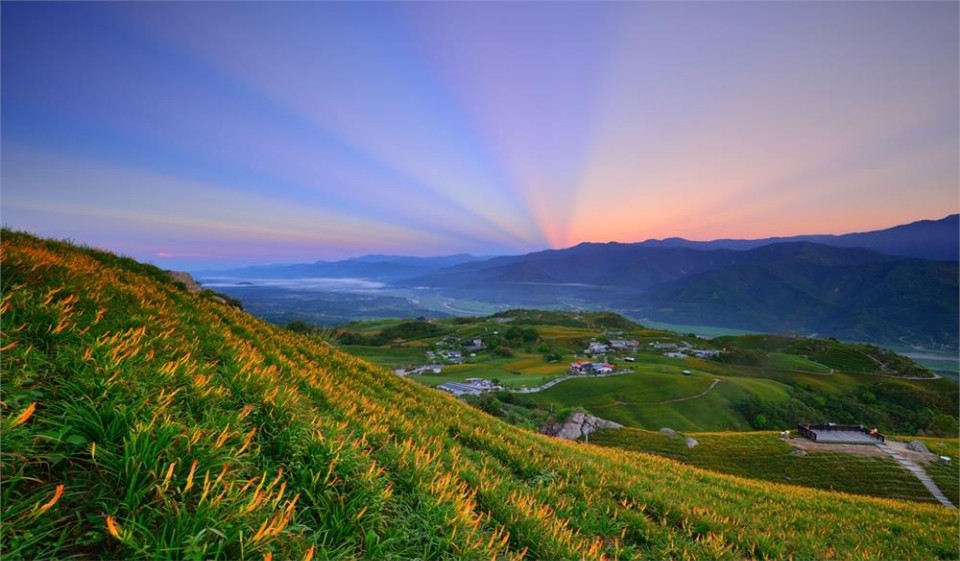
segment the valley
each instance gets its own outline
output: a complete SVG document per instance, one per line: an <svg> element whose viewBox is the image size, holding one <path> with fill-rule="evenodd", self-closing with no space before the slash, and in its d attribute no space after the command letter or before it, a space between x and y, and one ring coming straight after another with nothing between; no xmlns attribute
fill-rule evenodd
<svg viewBox="0 0 960 561"><path fill-rule="evenodd" d="M956 384L901 356L879 347L821 339L756 335L708 337L647 328L615 314L511 310L486 317L434 320L355 322L342 326L339 348L403 373L430 364L439 372L427 369L407 377L430 387L473 379L486 379L504 389L467 399L529 428L538 428L552 412L581 408L592 414L632 427L655 430L665 426L684 431L744 431L762 429L788 429L799 423L828 419L844 423L876 425L886 431L914 434L931 428L953 434L958 406ZM611 376L575 376L542 391L526 393L552 379L569 376L573 364L590 361L611 365ZM456 361L437 358L443 352L456 352ZM619 350L603 344L612 340L624 343ZM589 348L599 346L608 349L590 355ZM484 349L463 350L479 341Z"/></svg>
<svg viewBox="0 0 960 561"><path fill-rule="evenodd" d="M953 215L936 221L923 221L875 232L842 236L810 236L784 239L711 241L657 240L635 243L584 243L568 248L486 258L461 255L431 258L368 256L335 262L254 267L198 274L200 281L241 300L254 314L279 324L299 320L329 327L358 319L480 316L510 309L531 308L576 312L610 310L647 325L707 335L758 333L778 333L872 343L920 354L957 353L960 279L956 258L956 241L960 236L960 221ZM932 366L956 379L956 362L942 361Z"/></svg>

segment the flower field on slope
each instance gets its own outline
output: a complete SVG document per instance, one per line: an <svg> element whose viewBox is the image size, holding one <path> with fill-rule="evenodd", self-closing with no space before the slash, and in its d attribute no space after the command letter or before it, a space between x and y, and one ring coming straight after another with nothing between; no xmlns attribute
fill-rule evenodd
<svg viewBox="0 0 960 561"><path fill-rule="evenodd" d="M0 555L4 558L309 559L547 559L656 558L933 559L958 557L958 513L945 507L829 493L708 473L659 457L554 440L511 427L441 394L334 350L321 341L276 328L242 312L189 293L157 269L106 253L4 231L2 257L2 415Z"/></svg>

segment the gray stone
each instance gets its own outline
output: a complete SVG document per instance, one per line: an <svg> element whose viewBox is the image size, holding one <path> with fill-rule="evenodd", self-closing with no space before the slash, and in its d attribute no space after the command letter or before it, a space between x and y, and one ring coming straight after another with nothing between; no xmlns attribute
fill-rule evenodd
<svg viewBox="0 0 960 561"><path fill-rule="evenodd" d="M687 437L685 440L685 444L687 448L692 448L696 447L699 443L697 440L691 437Z"/></svg>
<svg viewBox="0 0 960 561"><path fill-rule="evenodd" d="M930 453L929 449L924 445L924 443L918 440L913 440L906 445L906 449L916 452L928 454Z"/></svg>
<svg viewBox="0 0 960 561"><path fill-rule="evenodd" d="M569 416L563 423L553 423L544 427L541 432L553 436L569 440L577 440L584 437L598 429L605 428L622 428L621 424L590 415L580 411L576 411Z"/></svg>
<svg viewBox="0 0 960 561"><path fill-rule="evenodd" d="M661 432L671 437L677 436L677 432L674 430L670 428L665 427L660 429L660 433Z"/></svg>
<svg viewBox="0 0 960 561"><path fill-rule="evenodd" d="M801 457L807 455L807 452L804 450L799 448L794 450L790 453L793 456Z"/></svg>

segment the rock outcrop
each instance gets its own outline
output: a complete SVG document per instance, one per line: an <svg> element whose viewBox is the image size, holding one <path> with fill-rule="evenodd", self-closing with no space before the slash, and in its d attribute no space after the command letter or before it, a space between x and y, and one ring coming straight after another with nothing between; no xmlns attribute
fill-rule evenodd
<svg viewBox="0 0 960 561"><path fill-rule="evenodd" d="M600 428L623 428L621 424L590 415L583 412L578 411L571 414L565 421L549 424L542 429L541 432L548 435L570 440L577 440Z"/></svg>
<svg viewBox="0 0 960 561"><path fill-rule="evenodd" d="M929 449L925 445L924 443L918 440L913 440L906 445L906 449L916 452L928 454L930 453Z"/></svg>
<svg viewBox="0 0 960 561"><path fill-rule="evenodd" d="M189 292L194 293L199 293L202 289L201 285L188 273L181 271L169 271L164 271L174 280L183 283Z"/></svg>
<svg viewBox="0 0 960 561"><path fill-rule="evenodd" d="M692 448L696 447L699 443L697 440L691 437L687 437L685 440L685 444L687 448Z"/></svg>

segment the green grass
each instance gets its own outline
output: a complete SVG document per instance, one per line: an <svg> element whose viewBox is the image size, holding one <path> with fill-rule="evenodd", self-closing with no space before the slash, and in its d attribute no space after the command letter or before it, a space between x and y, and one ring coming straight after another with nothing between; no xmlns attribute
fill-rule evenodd
<svg viewBox="0 0 960 561"><path fill-rule="evenodd" d="M849 493L930 503L935 501L918 479L902 468L892 459L885 456L865 456L834 452L811 452L804 456L790 455L796 449L778 437L778 432L722 433L693 433L689 434L700 443L694 448L687 448L683 436L672 437L660 432L631 429L610 430L606 429L590 435L591 444L651 453L678 460L703 469L749 478ZM951 488L955 491L958 477L954 469Z"/></svg>
<svg viewBox="0 0 960 561"><path fill-rule="evenodd" d="M697 372L690 376L680 374L682 367L664 364L639 364L634 374L605 378L588 378L565 381L545 391L529 395L532 401L561 408L582 407L593 414L625 425L653 429L668 427L683 430L747 430L750 424L733 410L731 403L748 395L760 395L769 400L786 399L786 389L783 385L770 380L713 376L707 373ZM705 395L696 397L710 388L714 379L722 380ZM666 402L691 398L684 401Z"/></svg>
<svg viewBox="0 0 960 561"><path fill-rule="evenodd" d="M397 368L426 363L425 350L423 347L417 347L405 346L399 347L363 346L357 345L350 348L351 353L376 363L392 367Z"/></svg>
<svg viewBox="0 0 960 561"><path fill-rule="evenodd" d="M868 372L878 370L878 363L855 349L834 347L818 355L818 360L823 364L835 369L847 372Z"/></svg>
<svg viewBox="0 0 960 561"><path fill-rule="evenodd" d="M441 374L425 374L411 378L428 386L435 386L448 381L460 381L471 378L497 379L504 387L517 388L522 386L535 387L567 373L568 363L563 362L551 363L545 362L541 355L533 353L518 353L513 357L503 357L479 359L477 363L472 359L463 364L444 366Z"/></svg>
<svg viewBox="0 0 960 561"><path fill-rule="evenodd" d="M335 349L324 341L272 326L238 310L185 292L157 269L110 255L4 230L0 339L3 390L0 504L0 554L5 559L305 559L542 559L663 558L690 559L799 558L956 559L959 545L956 512L943 507L846 495L708 473L665 458L561 441L509 426L456 400Z"/></svg>
<svg viewBox="0 0 960 561"><path fill-rule="evenodd" d="M763 367L773 353L783 353L806 358L820 365L835 370L850 373L864 373L903 377L930 377L931 373L917 363L890 350L867 344L851 343L844 343L831 339L814 339L793 337L778 335L749 335L738 337L720 337L715 340L715 344L730 348L730 353L725 355L721 360L729 363Z"/></svg>
<svg viewBox="0 0 960 561"><path fill-rule="evenodd" d="M775 352L768 355L769 361L768 363L769 367L781 370L790 371L821 373L828 374L832 372L831 368L802 357L795 355Z"/></svg>

